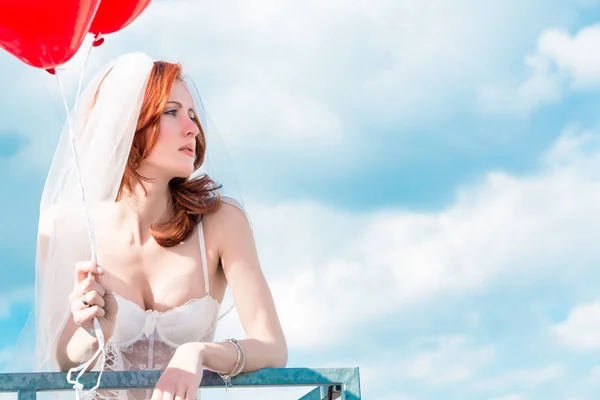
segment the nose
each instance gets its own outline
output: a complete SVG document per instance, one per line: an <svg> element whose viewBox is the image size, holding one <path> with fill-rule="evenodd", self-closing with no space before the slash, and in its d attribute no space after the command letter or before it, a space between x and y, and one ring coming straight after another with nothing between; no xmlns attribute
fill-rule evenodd
<svg viewBox="0 0 600 400"><path fill-rule="evenodd" d="M199 133L199 129L195 122L191 118L187 117L186 116L186 121L187 121L184 127L184 131L186 136L191 136L196 137Z"/></svg>

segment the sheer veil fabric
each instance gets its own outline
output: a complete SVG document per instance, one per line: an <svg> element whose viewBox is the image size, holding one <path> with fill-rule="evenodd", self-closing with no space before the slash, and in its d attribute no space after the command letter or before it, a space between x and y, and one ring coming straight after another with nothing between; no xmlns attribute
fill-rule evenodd
<svg viewBox="0 0 600 400"><path fill-rule="evenodd" d="M143 53L136 52L122 55L108 63L93 76L79 97L74 108L61 133L41 198L35 266L35 297L34 308L20 336L9 372L54 372L59 370L54 360L55 346L70 314L68 295L73 289L75 263L94 258L93 210L96 204L115 200L131 147L149 76L155 60ZM193 82L186 76L186 84L192 94L206 138L206 155L204 164L193 176L206 173L222 187L219 193L244 211L243 203L234 168L223 139L207 114ZM82 198L81 184L86 198ZM72 137L76 154L72 147Z"/></svg>

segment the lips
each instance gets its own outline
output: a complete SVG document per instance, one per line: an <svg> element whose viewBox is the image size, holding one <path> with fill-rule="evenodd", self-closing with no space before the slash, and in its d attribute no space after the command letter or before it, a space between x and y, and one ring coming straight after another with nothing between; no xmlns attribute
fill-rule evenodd
<svg viewBox="0 0 600 400"><path fill-rule="evenodd" d="M183 152L190 156L195 156L195 152L192 146L187 145L189 146L184 146L179 149L179 151Z"/></svg>

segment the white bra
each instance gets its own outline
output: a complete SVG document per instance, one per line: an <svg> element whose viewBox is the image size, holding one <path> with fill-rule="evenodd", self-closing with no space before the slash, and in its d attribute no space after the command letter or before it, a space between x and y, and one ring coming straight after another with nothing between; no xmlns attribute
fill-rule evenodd
<svg viewBox="0 0 600 400"><path fill-rule="evenodd" d="M188 342L213 341L219 314L220 303L210 295L210 291L205 243L202 222L198 226L202 265L204 276L206 293L203 297L189 300L184 304L162 312L155 310L145 310L135 303L115 293L118 304L118 308L115 327L112 337L107 341L105 347L106 359L104 363L98 359L94 369L111 370L115 371L132 370L165 369L170 361L175 351L181 345ZM125 400L139 397L132 395L137 391L121 391L103 390L98 392L96 398L105 399L116 399ZM148 393L146 390L142 398L147 398Z"/></svg>
<svg viewBox="0 0 600 400"><path fill-rule="evenodd" d="M108 342L118 346L128 346L143 338L149 338L153 334L157 335L157 339L175 348L182 344L192 341L202 341L214 331L220 305L218 301L210 295L210 289L208 273L206 251L202 223L198 224L199 237L205 286L205 296L187 301L186 303L163 312L155 310L145 310L135 303L115 293L118 304L118 309L114 334Z"/></svg>
<svg viewBox="0 0 600 400"><path fill-rule="evenodd" d="M184 304L162 312L155 310L145 310L135 303L115 293L118 306L115 329L111 338L106 342L105 349L106 358L104 363L99 358L94 365L93 370L111 370L115 371L134 370L165 369L179 345L189 342L212 341L214 337L217 321L228 313L231 308L219 317L220 303L210 295L207 256L202 221L197 226L200 245L202 266L205 284L205 295L200 298L191 299ZM149 400L153 390L98 390L93 397L99 400ZM223 197L223 201L241 209L245 212L240 206Z"/></svg>
<svg viewBox="0 0 600 400"><path fill-rule="evenodd" d="M114 345L127 346L143 338L149 338L153 334L157 334L156 338L174 348L191 341L203 341L213 330L219 308L219 302L209 295L201 298L191 300L182 305L161 313L155 310L144 310L135 303L115 294L119 305L115 330L109 342Z"/></svg>

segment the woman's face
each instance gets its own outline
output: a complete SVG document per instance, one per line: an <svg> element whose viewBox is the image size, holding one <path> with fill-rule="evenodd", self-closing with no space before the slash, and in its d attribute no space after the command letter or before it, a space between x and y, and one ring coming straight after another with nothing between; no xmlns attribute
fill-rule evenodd
<svg viewBox="0 0 600 400"><path fill-rule="evenodd" d="M192 97L184 84L179 81L174 81L167 103L161 116L158 138L156 143L150 154L141 162L145 171L151 170L150 176L165 176L169 179L176 177L189 177L194 171L194 163L196 156L196 137L199 133L199 129L194 120L196 113Z"/></svg>

